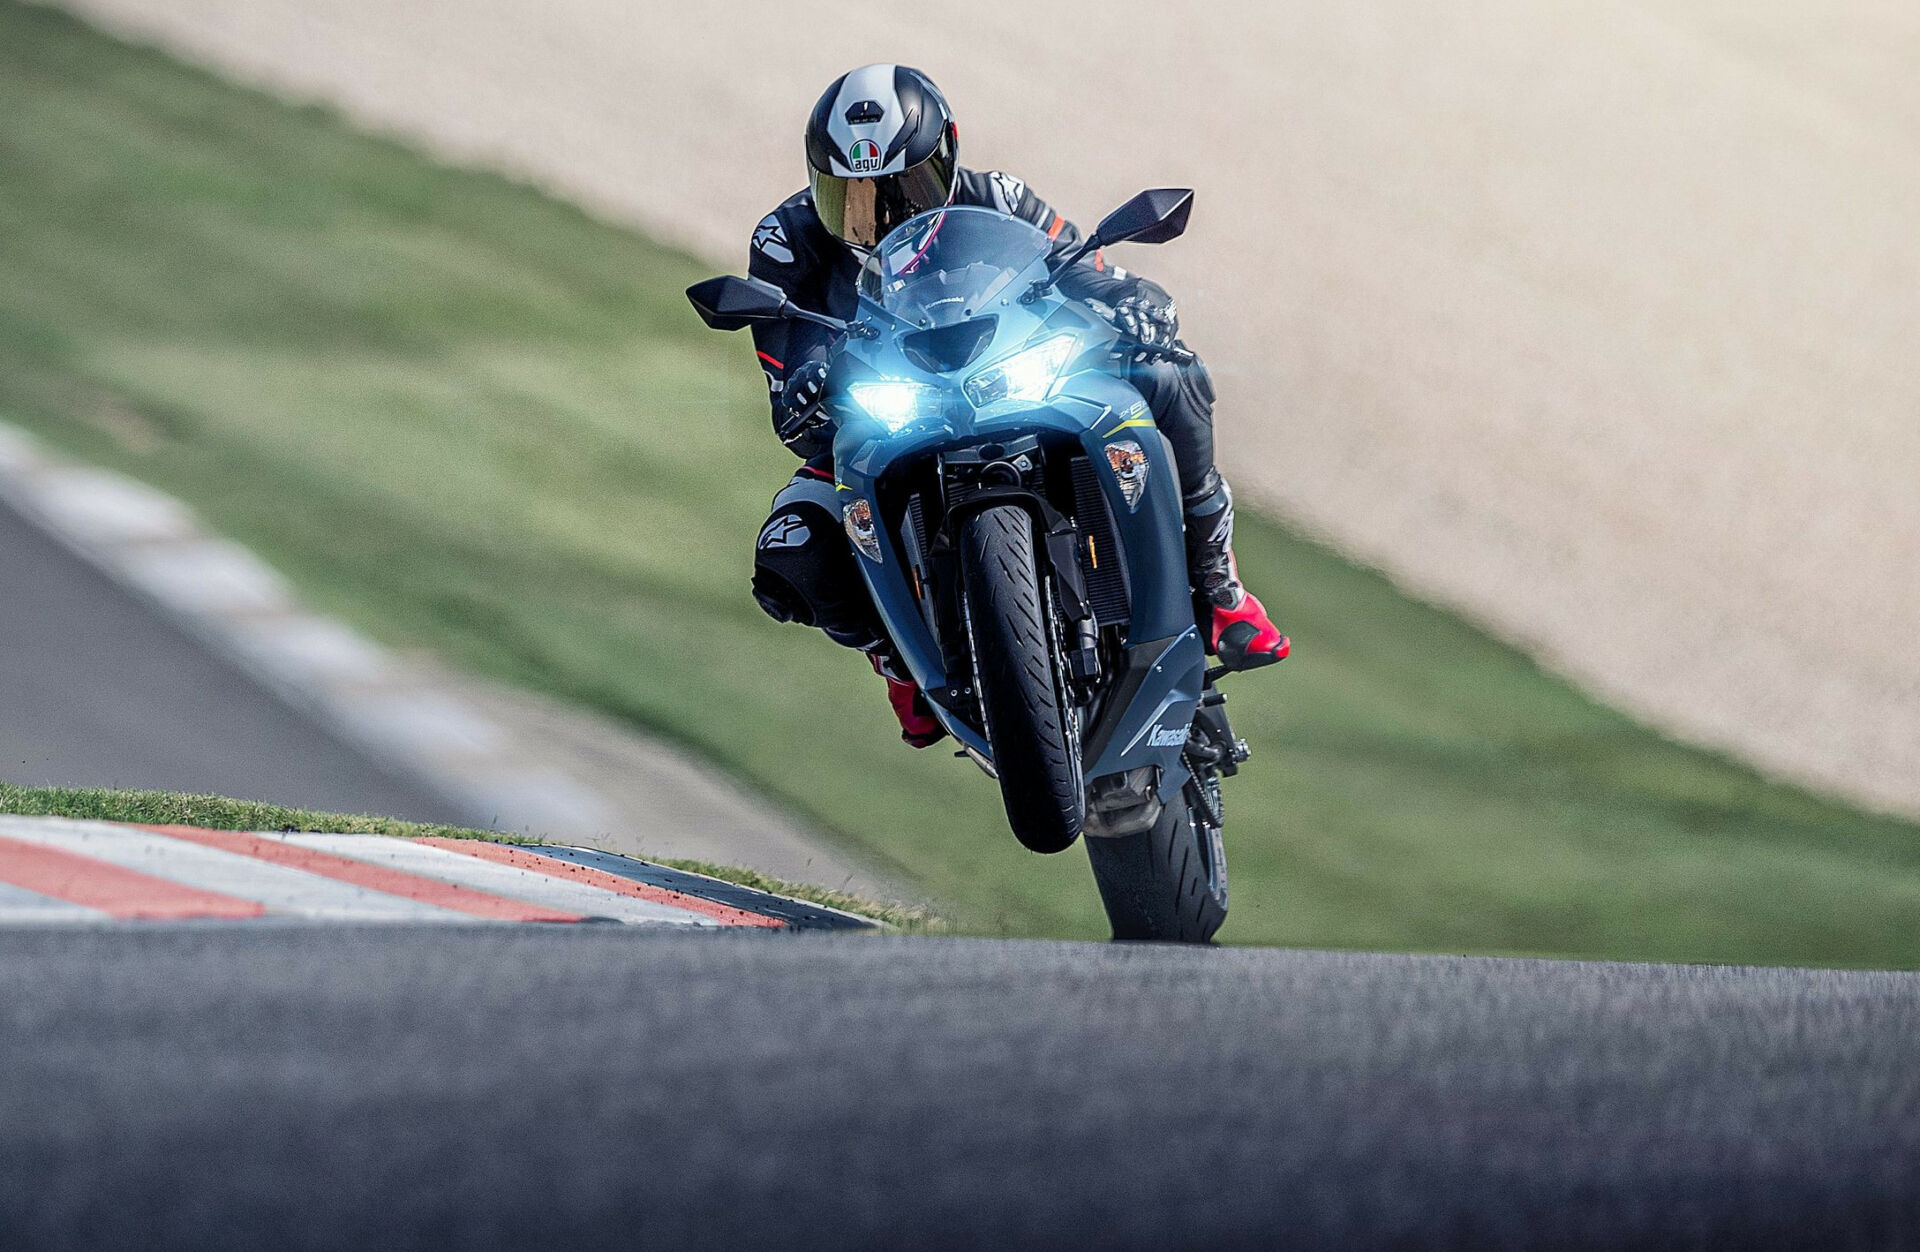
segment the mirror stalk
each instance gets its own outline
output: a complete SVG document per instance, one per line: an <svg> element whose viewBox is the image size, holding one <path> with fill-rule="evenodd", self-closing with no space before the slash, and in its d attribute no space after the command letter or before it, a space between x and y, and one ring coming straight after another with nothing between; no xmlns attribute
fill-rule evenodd
<svg viewBox="0 0 1920 1252"><path fill-rule="evenodd" d="M835 331L844 333L852 331L853 327L843 320L797 307L790 303L782 309L781 317L809 322Z"/></svg>
<svg viewBox="0 0 1920 1252"><path fill-rule="evenodd" d="M1058 262L1050 266L1048 275L1044 278L1036 280L1021 297L1021 304L1031 304L1052 289L1062 275L1083 257L1106 244L1097 230Z"/></svg>
<svg viewBox="0 0 1920 1252"><path fill-rule="evenodd" d="M1188 189L1166 188L1140 192L1106 216L1078 247L1057 262L1050 263L1047 277L1035 281L1021 297L1022 304L1031 303L1053 288L1062 274L1089 253L1106 246L1124 242L1159 243L1170 241L1184 232L1191 210L1193 192Z"/></svg>

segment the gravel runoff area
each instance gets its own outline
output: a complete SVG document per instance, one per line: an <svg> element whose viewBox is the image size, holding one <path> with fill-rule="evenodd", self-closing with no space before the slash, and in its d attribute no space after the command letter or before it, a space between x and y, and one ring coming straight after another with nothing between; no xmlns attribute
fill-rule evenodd
<svg viewBox="0 0 1920 1252"><path fill-rule="evenodd" d="M909 938L646 937L612 928L261 928L249 933L163 929L0 932L0 1227L8 1247L1289 1247L1908 1247L1920 1239L1920 975Z"/></svg>
<svg viewBox="0 0 1920 1252"><path fill-rule="evenodd" d="M1346 6L982 1L961 20L929 20L925 9L744 0L717 7L548 0L63 0L72 9L253 81L317 99L453 157L500 166L737 268L753 221L801 182L797 131L820 86L861 60L903 59L934 72L962 112L966 160L1019 171L1084 224L1141 184L1189 184L1201 189L1193 237L1137 263L1169 281L1220 383L1224 460L1244 490L1420 591L1457 607L1653 724L1873 806L1920 814L1920 490L1920 76L1920 8L1867 0L1811 7L1783 0L1559 6L1504 0L1441 8L1400 0ZM1286 588L1262 589L1284 618Z"/></svg>

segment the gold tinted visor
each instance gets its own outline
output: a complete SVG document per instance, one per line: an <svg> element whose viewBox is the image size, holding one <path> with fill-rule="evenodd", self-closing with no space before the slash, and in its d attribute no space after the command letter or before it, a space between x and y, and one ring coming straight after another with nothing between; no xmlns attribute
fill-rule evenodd
<svg viewBox="0 0 1920 1252"><path fill-rule="evenodd" d="M919 164L897 173L870 177L843 177L810 169L813 204L823 225L840 240L864 249L871 249L892 229L915 215L948 204L953 193L955 169L951 146L943 141L939 149Z"/></svg>

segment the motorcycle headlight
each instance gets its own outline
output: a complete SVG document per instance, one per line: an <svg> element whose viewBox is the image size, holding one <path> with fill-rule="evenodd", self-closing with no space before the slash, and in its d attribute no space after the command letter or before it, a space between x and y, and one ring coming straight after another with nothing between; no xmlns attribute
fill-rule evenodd
<svg viewBox="0 0 1920 1252"><path fill-rule="evenodd" d="M863 554L876 563L882 563L882 552L876 530L874 513L869 500L859 498L844 506L843 515L846 532L853 545Z"/></svg>
<svg viewBox="0 0 1920 1252"><path fill-rule="evenodd" d="M872 418L892 430L898 430L921 417L938 412L940 395L937 389L915 382L895 380L881 380L856 383L849 387L849 393L854 402Z"/></svg>
<svg viewBox="0 0 1920 1252"><path fill-rule="evenodd" d="M1056 387L1060 374L1075 352L1077 337L1070 333L1056 336L1013 354L971 376L963 386L969 401L978 409L1003 400L1035 402L1048 398Z"/></svg>

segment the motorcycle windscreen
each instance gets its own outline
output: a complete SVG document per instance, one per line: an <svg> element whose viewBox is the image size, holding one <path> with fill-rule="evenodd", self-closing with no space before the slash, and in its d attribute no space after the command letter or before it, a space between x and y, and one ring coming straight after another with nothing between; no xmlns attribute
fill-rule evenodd
<svg viewBox="0 0 1920 1252"><path fill-rule="evenodd" d="M923 214L899 226L876 246L861 269L861 294L909 325L924 328L947 326L983 313L1007 295L1017 280L1041 278L1051 243L1044 232L1023 220L983 208L960 206Z"/></svg>

